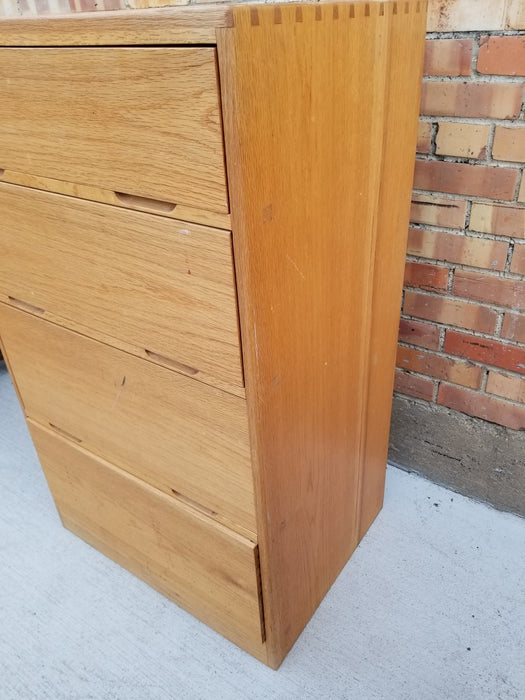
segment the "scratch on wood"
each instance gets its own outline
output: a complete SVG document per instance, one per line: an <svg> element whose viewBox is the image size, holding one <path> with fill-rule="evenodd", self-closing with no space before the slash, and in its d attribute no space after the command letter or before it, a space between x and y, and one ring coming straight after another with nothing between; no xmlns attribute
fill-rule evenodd
<svg viewBox="0 0 525 700"><path fill-rule="evenodd" d="M287 253L286 256L286 257L296 270L300 276L304 279L305 279L305 276L296 263Z"/></svg>
<svg viewBox="0 0 525 700"><path fill-rule="evenodd" d="M114 400L111 408L114 409L117 404L119 400L125 385L126 381L126 377L124 376L121 383Z"/></svg>
<svg viewBox="0 0 525 700"><path fill-rule="evenodd" d="M254 343L256 355L257 359L259 359L259 353L257 335L257 328L255 322L253 326L254 334Z"/></svg>

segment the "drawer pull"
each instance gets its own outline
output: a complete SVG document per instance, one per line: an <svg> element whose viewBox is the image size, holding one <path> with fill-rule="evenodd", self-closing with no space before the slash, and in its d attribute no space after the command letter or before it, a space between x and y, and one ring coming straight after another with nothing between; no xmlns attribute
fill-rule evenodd
<svg viewBox="0 0 525 700"><path fill-rule="evenodd" d="M185 496L179 492L174 489L170 489L176 498L190 506L214 518L217 514L216 512L202 505L196 501Z"/></svg>
<svg viewBox="0 0 525 700"><path fill-rule="evenodd" d="M120 192L115 192L117 199L123 204L127 206L157 211L163 213L170 213L174 211L176 204L165 201L148 198L129 194Z"/></svg>
<svg viewBox="0 0 525 700"><path fill-rule="evenodd" d="M31 313L39 315L43 315L45 312L45 310L41 308L18 299L11 296L7 296L9 301L13 306L15 306L21 310Z"/></svg>
<svg viewBox="0 0 525 700"><path fill-rule="evenodd" d="M199 370L161 355L158 354L149 350L145 349L145 352L148 357L154 361L167 366L184 373L193 376L197 374Z"/></svg>
<svg viewBox="0 0 525 700"><path fill-rule="evenodd" d="M79 438L72 434L53 424L49 422L49 426L55 431L64 437L75 442L79 444L82 443L82 439Z"/></svg>

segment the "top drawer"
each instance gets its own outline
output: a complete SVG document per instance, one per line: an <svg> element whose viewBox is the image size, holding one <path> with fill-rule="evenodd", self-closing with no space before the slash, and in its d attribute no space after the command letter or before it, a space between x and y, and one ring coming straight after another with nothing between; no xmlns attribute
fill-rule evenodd
<svg viewBox="0 0 525 700"><path fill-rule="evenodd" d="M215 48L206 47L168 48L120 48L8 48L0 49L0 82L2 89L0 104L0 169L15 171L103 188L107 190L220 212L228 212L228 207Z"/></svg>

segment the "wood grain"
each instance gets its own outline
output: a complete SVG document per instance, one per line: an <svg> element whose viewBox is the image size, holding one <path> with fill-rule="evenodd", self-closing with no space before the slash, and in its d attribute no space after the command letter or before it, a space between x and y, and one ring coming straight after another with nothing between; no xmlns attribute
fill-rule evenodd
<svg viewBox="0 0 525 700"><path fill-rule="evenodd" d="M243 382L240 354L235 286L230 233L155 216L0 183L0 299L41 313L44 317L190 375L199 380L234 391L242 390Z"/></svg>
<svg viewBox="0 0 525 700"><path fill-rule="evenodd" d="M27 415L43 424L72 437L84 447L167 493L193 503L213 518L256 540L255 515L246 404L244 400L150 363L0 303L0 326Z"/></svg>
<svg viewBox="0 0 525 700"><path fill-rule="evenodd" d="M0 80L2 87L0 106L0 168L42 176L224 213L228 212L215 48L105 47L97 48L0 49Z"/></svg>
<svg viewBox="0 0 525 700"><path fill-rule="evenodd" d="M426 2L421 2L421 12L397 13L392 15L387 86L384 151L378 211L372 297L366 419L361 461L360 506L356 512L359 523L359 540L363 537L382 506L388 449L396 349L393 339L397 338L400 312L414 166L423 64L422 58L425 46Z"/></svg>
<svg viewBox="0 0 525 700"><path fill-rule="evenodd" d="M254 465L262 580L269 663L278 666L359 541L363 450L366 422L374 264L376 252L376 235L388 110L387 84L391 24L395 3L321 4L233 8L234 29L217 30L236 267L239 293L244 362ZM421 11L422 3L402 3L408 14ZM385 337L387 363L397 336ZM397 86L399 101L404 102L404 86ZM419 63L419 45L410 60ZM412 80L419 80L419 64ZM377 410L389 412L387 404Z"/></svg>
<svg viewBox="0 0 525 700"><path fill-rule="evenodd" d="M0 329L63 523L269 665L278 666L378 512L382 502L400 291L415 142L426 6L424 0L395 2L302 3L101 14L96 17L0 22L0 46L48 44L49 49L0 48L0 74L5 89L0 106L0 180ZM220 113L223 109L233 237L219 226L230 226ZM159 48L163 44L217 40L220 81L213 47ZM243 358L240 353L235 282L238 286ZM246 409L254 480L248 470ZM245 374L247 404L206 384L243 397ZM198 218L215 229L174 220ZM151 41L158 47L116 48Z"/></svg>
<svg viewBox="0 0 525 700"><path fill-rule="evenodd" d="M209 211L183 205L174 205L168 202L157 201L130 195L125 195L98 187L85 185L8 170L0 170L0 181L27 187L108 204L116 206L160 215L181 221L187 221L222 229L231 230L231 220L229 214Z"/></svg>
<svg viewBox="0 0 525 700"><path fill-rule="evenodd" d="M226 637L263 661L265 657L260 618L255 545L116 467L47 430L30 420L28 424L57 507L65 526Z"/></svg>
<svg viewBox="0 0 525 700"><path fill-rule="evenodd" d="M0 46L61 46L136 45L215 44L215 26L231 26L231 8L226 5L215 5L195 7L190 6L161 9L125 11L83 12L76 15L4 18L0 19Z"/></svg>

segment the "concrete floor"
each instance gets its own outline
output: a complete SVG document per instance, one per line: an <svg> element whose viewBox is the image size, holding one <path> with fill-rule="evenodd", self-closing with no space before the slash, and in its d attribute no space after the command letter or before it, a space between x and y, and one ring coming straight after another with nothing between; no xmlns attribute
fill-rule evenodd
<svg viewBox="0 0 525 700"><path fill-rule="evenodd" d="M385 507L278 672L267 669L62 528L55 511L5 368L0 362L0 700L59 700L262 699L444 700L525 699L525 520L492 510L413 475L389 468Z"/></svg>

